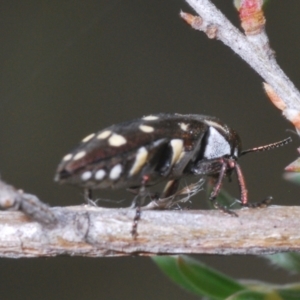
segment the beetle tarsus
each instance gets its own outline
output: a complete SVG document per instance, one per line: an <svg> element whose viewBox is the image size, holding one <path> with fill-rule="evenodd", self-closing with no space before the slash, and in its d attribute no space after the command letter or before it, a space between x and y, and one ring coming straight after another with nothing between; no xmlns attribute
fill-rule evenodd
<svg viewBox="0 0 300 300"><path fill-rule="evenodd" d="M141 218L141 206L143 205L145 197L147 196L147 191L145 187L147 182L149 179L149 178L146 174L143 178L142 182L137 194L134 199L131 207L135 208L136 209L134 218L133 219L133 223L131 233L133 239L136 239L138 235L138 223Z"/></svg>
<svg viewBox="0 0 300 300"><path fill-rule="evenodd" d="M140 202L141 201L137 200L134 202L137 204L134 218L133 219L133 223L132 227L131 234L134 240L135 239L136 239L138 235L137 229L139 220L140 220L141 216L141 207ZM139 196L140 195L136 196L139 197Z"/></svg>
<svg viewBox="0 0 300 300"><path fill-rule="evenodd" d="M223 212L224 213L228 214L235 217L238 217L238 214L237 214L233 211L224 206L220 205L216 200L212 200L214 201L213 204L215 208Z"/></svg>
<svg viewBox="0 0 300 300"><path fill-rule="evenodd" d="M256 208L264 208L270 205L270 204L273 199L271 196L266 197L263 201L251 203L241 204L243 207Z"/></svg>

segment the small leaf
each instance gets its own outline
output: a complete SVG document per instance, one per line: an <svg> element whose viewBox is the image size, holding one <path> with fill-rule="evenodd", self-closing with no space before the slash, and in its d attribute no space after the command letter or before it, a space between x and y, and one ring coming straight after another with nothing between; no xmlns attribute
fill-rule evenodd
<svg viewBox="0 0 300 300"><path fill-rule="evenodd" d="M194 287L185 277L180 271L178 268L177 261L176 257L168 256L154 256L156 257L152 257L152 259L165 274L172 280L183 288L189 291L198 295L202 295L197 287Z"/></svg>
<svg viewBox="0 0 300 300"><path fill-rule="evenodd" d="M292 285L287 285L282 288L276 289L277 293L281 296L282 299L287 300L299 300L300 298L300 284L290 284Z"/></svg>
<svg viewBox="0 0 300 300"><path fill-rule="evenodd" d="M226 300L283 300L279 297L270 297L267 295L263 293L254 291L246 290L244 290L232 295L225 299ZM277 296L276 294L275 296Z"/></svg>
<svg viewBox="0 0 300 300"><path fill-rule="evenodd" d="M300 298L300 294L299 285L297 285L298 291L295 286L291 286L287 288L275 288L271 286L269 286L265 291L263 287L262 286L262 291L251 291L247 290L241 291L225 299L228 300L299 300Z"/></svg>
<svg viewBox="0 0 300 300"><path fill-rule="evenodd" d="M247 280L243 280L242 283L250 290L254 292L259 296L259 295L263 295L263 299L268 300L299 300L300 298L300 284L295 284L277 285L265 283L259 281ZM230 300L235 299L234 296L238 295L244 295L244 294L243 290L242 292L238 292L236 295L232 295L233 299L229 297ZM236 298L239 299L253 299L251 298ZM252 298L255 299L257 298Z"/></svg>
<svg viewBox="0 0 300 300"><path fill-rule="evenodd" d="M177 257L155 257L154 260L167 275L178 284L190 291L194 292L198 295L208 297L212 299L225 299L232 294L245 289L245 287L236 281L216 271L197 261L186 256L181 256Z"/></svg>
<svg viewBox="0 0 300 300"><path fill-rule="evenodd" d="M296 273L300 273L300 253L279 253L277 254L276 254L265 256L270 261L277 266L281 266L280 267L285 269Z"/></svg>

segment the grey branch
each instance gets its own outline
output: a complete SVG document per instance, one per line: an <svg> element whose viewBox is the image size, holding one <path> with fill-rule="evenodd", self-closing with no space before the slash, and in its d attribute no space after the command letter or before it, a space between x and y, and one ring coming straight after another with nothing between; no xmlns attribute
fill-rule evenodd
<svg viewBox="0 0 300 300"><path fill-rule="evenodd" d="M63 208L52 208L51 211L58 217L58 222L53 226L45 225L29 219L22 212L0 212L0 256L16 258L21 257L33 257L65 255L98 257L103 256L138 255L176 254L181 253L200 254L260 254L300 250L300 207L270 207L262 209L243 209L238 212L239 217L232 217L219 211L202 210L192 211L147 211L143 213L138 230L139 235L135 241L130 234L134 210L126 209L109 209L79 206Z"/></svg>
<svg viewBox="0 0 300 300"><path fill-rule="evenodd" d="M51 208L32 195L17 190L0 181L0 207L9 211L0 211L0 257L33 257L65 255L98 257L103 256L174 254L185 253L236 254L258 254L300 250L300 207L270 207L259 209L246 208L238 211L238 217L233 217L220 211L204 210L193 211L189 210L169 210L143 211L138 230L138 237L134 240L130 233L135 209L110 209L88 206L61 207Z"/></svg>
<svg viewBox="0 0 300 300"><path fill-rule="evenodd" d="M234 26L232 24L209 0L186 0L187 3L196 11L200 18L197 23L192 25L195 29L203 31L211 38L215 38L221 41L229 47L249 64L272 88L285 104L287 108L282 112L289 120L294 118L294 114L300 113L300 93L278 65L273 54L273 52L269 45L267 36L264 31L256 35L247 36ZM182 18L186 17L186 13L181 13Z"/></svg>

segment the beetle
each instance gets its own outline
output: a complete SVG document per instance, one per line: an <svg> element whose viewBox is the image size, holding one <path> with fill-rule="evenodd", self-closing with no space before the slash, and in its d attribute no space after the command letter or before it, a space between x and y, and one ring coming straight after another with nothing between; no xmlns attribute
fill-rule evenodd
<svg viewBox="0 0 300 300"><path fill-rule="evenodd" d="M136 211L132 232L133 236L137 236L137 225L141 213L140 209L143 199L147 196L146 187L151 186L163 181L167 181L164 190L156 199L166 199L175 195L181 179L187 176L200 176L204 175L212 177L215 183L209 198L214 201L215 206L227 212L229 211L217 204L215 200L220 191L224 177L229 176L235 170L240 189L240 205L245 206L251 206L248 202L248 197L244 177L237 161L239 157L247 153L267 150L284 145L291 141L291 137L275 143L242 151L241 140L237 132L215 117L193 114L184 115L180 114L169 114L162 113L145 116L131 121L113 125L98 132L90 134L83 139L78 147L63 157L56 171L55 180L60 183L67 183L79 186L89 190L107 188L125 188L129 189L137 194L134 200Z"/></svg>

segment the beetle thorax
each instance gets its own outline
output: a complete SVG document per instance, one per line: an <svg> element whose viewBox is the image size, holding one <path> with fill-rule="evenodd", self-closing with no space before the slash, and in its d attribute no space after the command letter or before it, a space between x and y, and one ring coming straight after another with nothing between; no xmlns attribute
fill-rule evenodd
<svg viewBox="0 0 300 300"><path fill-rule="evenodd" d="M207 134L206 143L204 153L204 158L207 159L212 159L226 156L227 155L231 155L231 146L229 142L226 138L226 135L221 133L215 128L213 126L209 126Z"/></svg>

